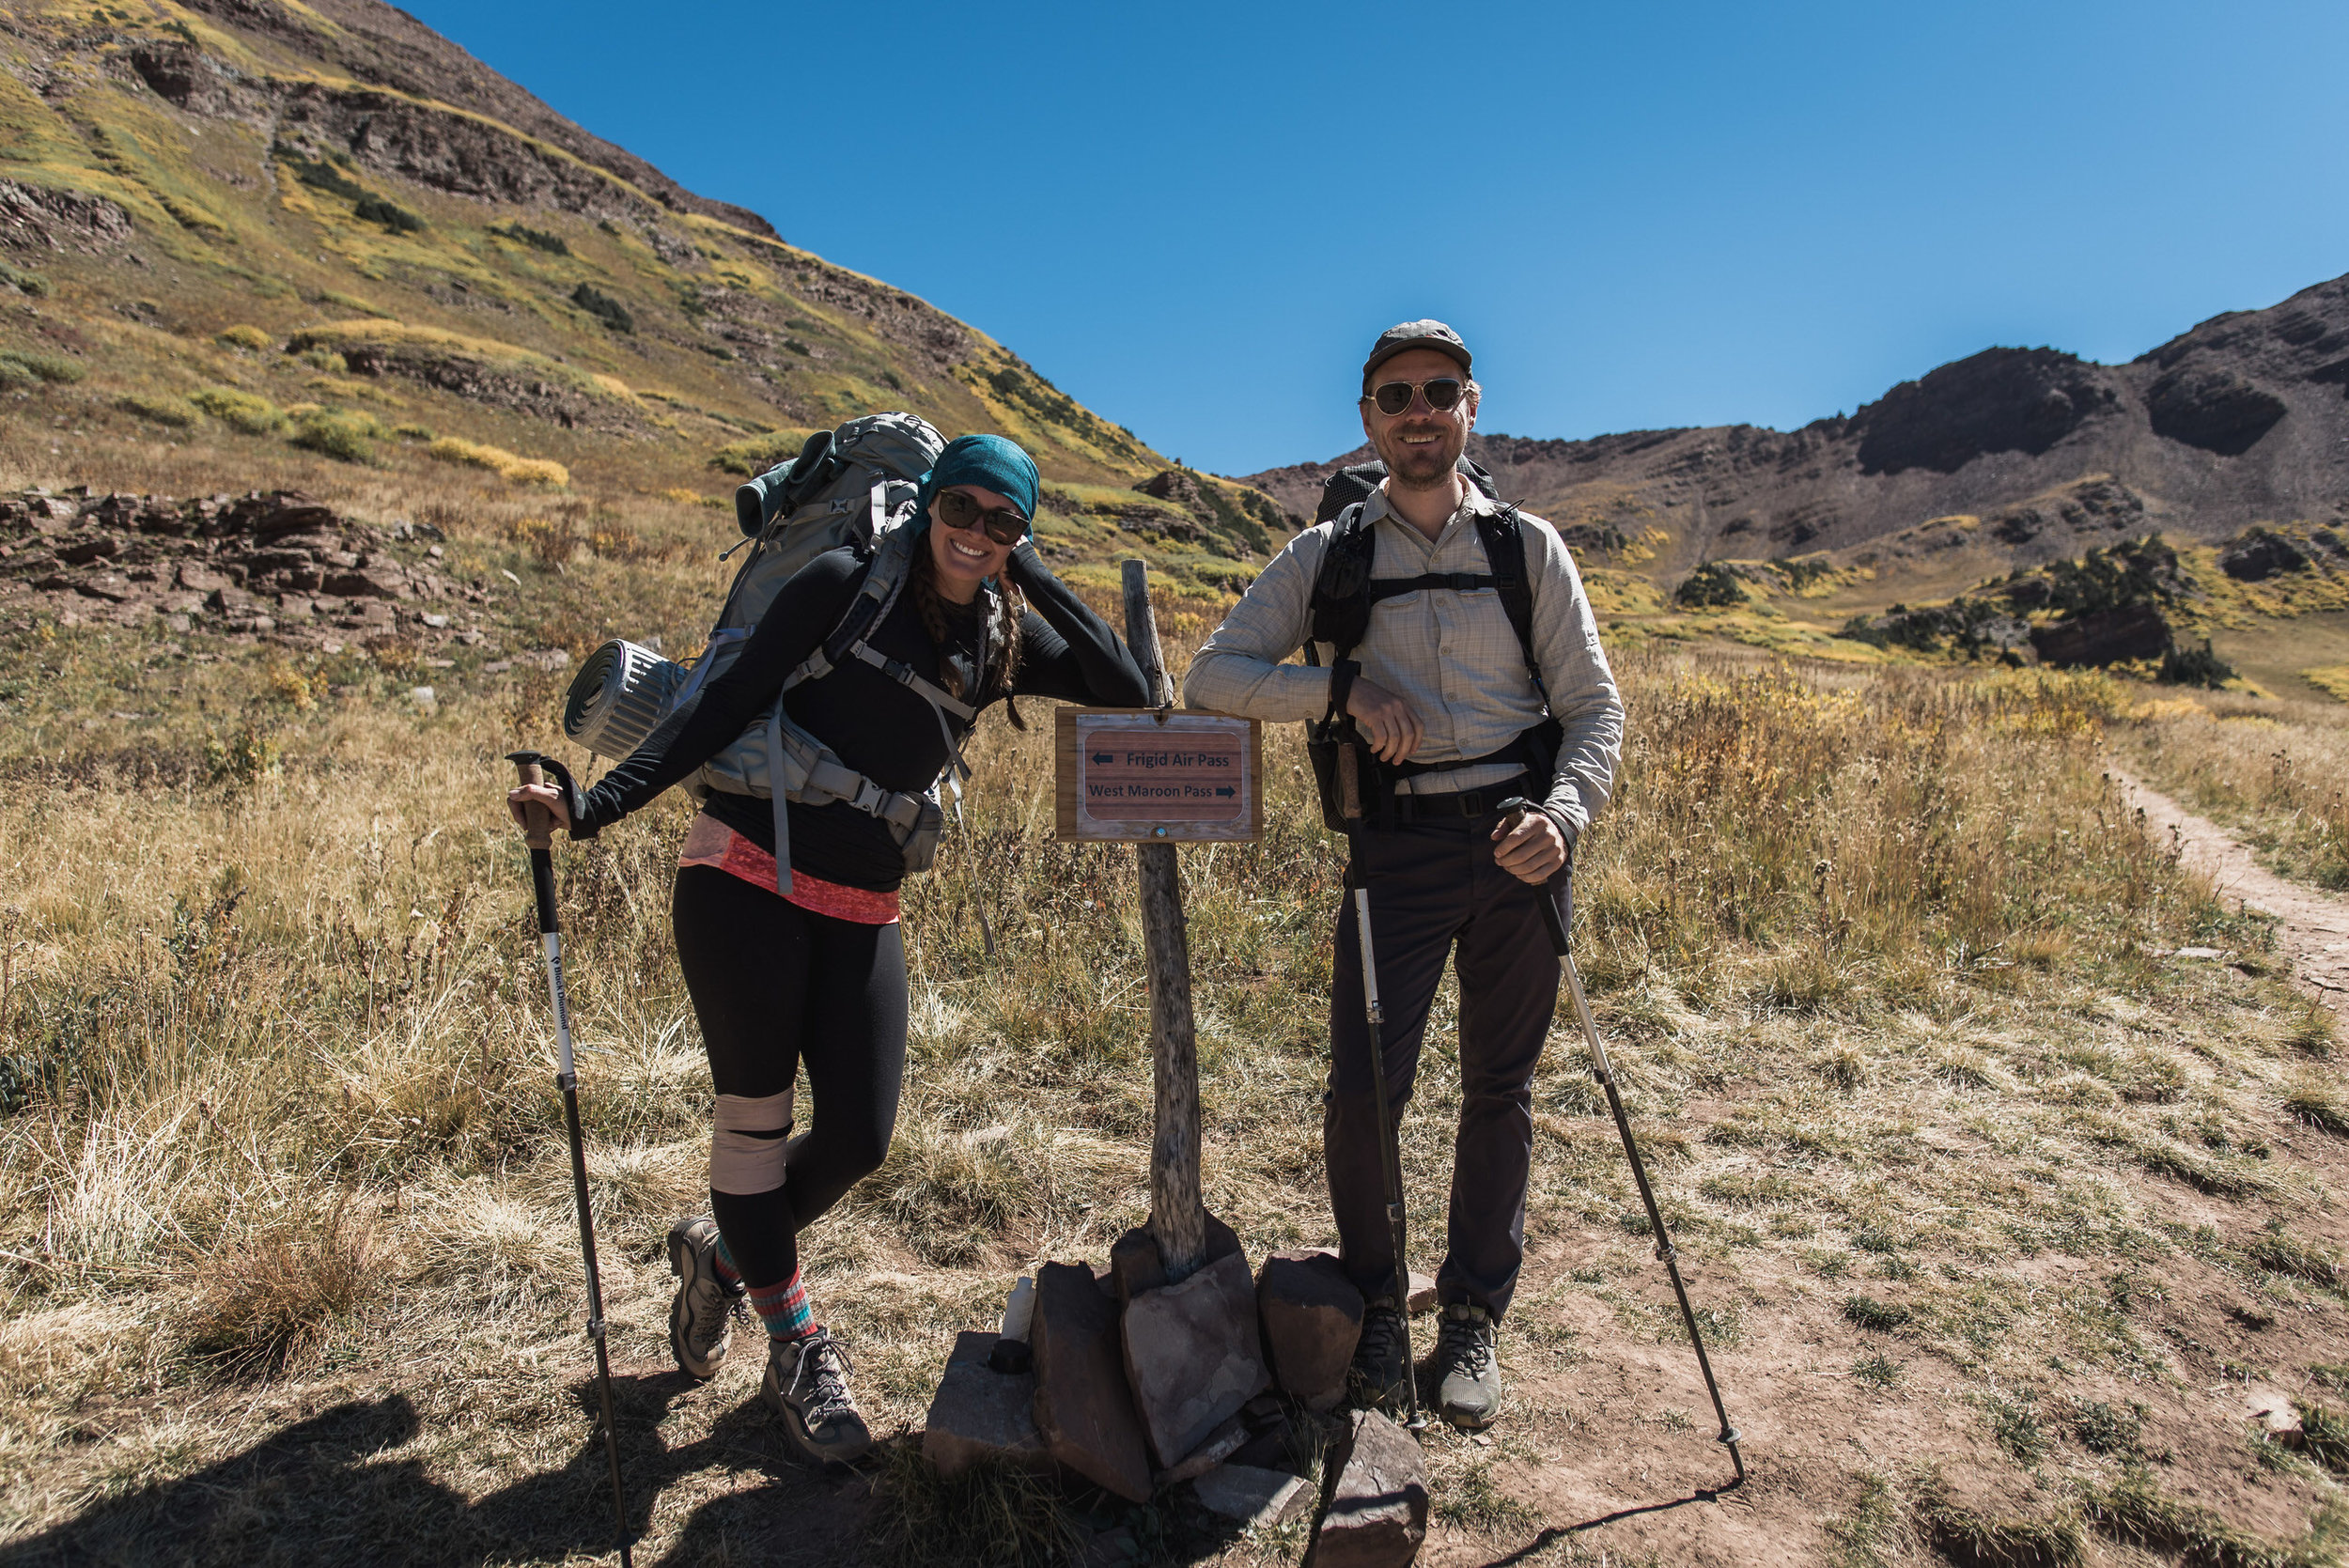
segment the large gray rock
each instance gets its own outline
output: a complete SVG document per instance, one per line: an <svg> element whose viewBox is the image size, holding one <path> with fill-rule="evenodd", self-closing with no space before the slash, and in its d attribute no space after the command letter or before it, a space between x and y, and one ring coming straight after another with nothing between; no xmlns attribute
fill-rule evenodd
<svg viewBox="0 0 2349 1568"><path fill-rule="evenodd" d="M941 1384L929 1408L922 1446L924 1455L942 1476L954 1476L983 1461L998 1460L1047 1474L1052 1463L1034 1419L1036 1381L1033 1375L994 1373L986 1363L1000 1336L991 1332L965 1331L958 1335Z"/></svg>
<svg viewBox="0 0 2349 1568"><path fill-rule="evenodd" d="M1244 1255L1234 1251L1214 1260L1181 1281L1145 1292L1130 1299L1122 1323L1126 1371L1151 1454L1159 1468L1173 1468L1270 1382L1262 1359L1252 1281Z"/></svg>
<svg viewBox="0 0 2349 1568"><path fill-rule="evenodd" d="M1372 1411L1356 1412L1328 1459L1335 1472L1327 1510L1317 1527L1306 1561L1309 1568L1398 1568L1412 1561L1425 1535L1429 1504L1423 1457L1416 1440L1383 1416Z"/></svg>
<svg viewBox="0 0 2349 1568"><path fill-rule="evenodd" d="M1153 1492L1149 1459L1124 1371L1117 1303L1104 1294L1090 1265L1048 1263L1037 1271L1034 1312L1028 1331L1034 1357L1035 1424L1052 1459L1101 1487L1135 1502L1147 1501Z"/></svg>
<svg viewBox="0 0 2349 1568"><path fill-rule="evenodd" d="M1279 1251L1268 1256L1256 1277L1257 1304L1270 1372L1278 1387L1317 1413L1333 1409L1345 1395L1349 1366L1359 1339L1364 1312L1363 1298L1332 1254L1322 1250Z"/></svg>
<svg viewBox="0 0 2349 1568"><path fill-rule="evenodd" d="M1315 1497L1303 1478L1282 1471L1233 1464L1217 1467L1197 1479L1194 1489L1199 1501L1209 1511L1249 1528L1276 1526L1311 1508Z"/></svg>

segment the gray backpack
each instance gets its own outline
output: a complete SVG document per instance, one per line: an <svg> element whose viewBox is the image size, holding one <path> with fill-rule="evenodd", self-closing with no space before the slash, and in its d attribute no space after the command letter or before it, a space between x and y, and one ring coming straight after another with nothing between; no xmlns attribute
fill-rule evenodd
<svg viewBox="0 0 2349 1568"><path fill-rule="evenodd" d="M596 650L572 683L566 708L566 734L600 754L622 755L675 734L709 681L729 667L786 582L817 555L847 543L872 563L860 590L832 633L784 682L783 692L857 659L900 682L930 704L951 754L941 777L959 798L959 777L968 775L945 716L973 722L975 709L870 647L865 637L884 621L907 584L919 535L912 510L920 481L946 445L939 432L915 415L896 411L862 417L810 438L799 456L737 489L737 518L754 551L740 567L703 653L688 666L667 661L632 644L614 642ZM830 748L786 715L781 692L772 707L691 778L685 787L703 800L714 791L772 800L778 892L791 891L786 800L817 805L842 800L887 823L903 851L908 874L930 868L944 820L936 783L920 793L888 791L845 765ZM1002 602L989 589L982 605L990 631Z"/></svg>

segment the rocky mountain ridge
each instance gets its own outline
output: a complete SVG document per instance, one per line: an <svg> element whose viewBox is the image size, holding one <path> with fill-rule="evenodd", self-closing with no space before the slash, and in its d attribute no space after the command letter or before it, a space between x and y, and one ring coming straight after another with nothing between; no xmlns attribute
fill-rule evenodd
<svg viewBox="0 0 2349 1568"><path fill-rule="evenodd" d="M1497 474L1504 494L1585 536L1650 541L1656 575L1677 576L1715 558L1786 557L1825 551L1868 565L1898 559L1924 563L1960 547L1983 565L2035 566L2152 529L2213 541L2256 522L2338 522L2349 505L2349 276L2310 287L2269 309L2223 314L2123 365L2101 365L2050 349L1992 348L1896 386L1855 412L1784 432L1750 426L1624 432L1576 442L1477 434L1469 450ZM1301 464L1246 476L1292 511L1309 515L1329 472L1370 457L1367 446L1329 462Z"/></svg>

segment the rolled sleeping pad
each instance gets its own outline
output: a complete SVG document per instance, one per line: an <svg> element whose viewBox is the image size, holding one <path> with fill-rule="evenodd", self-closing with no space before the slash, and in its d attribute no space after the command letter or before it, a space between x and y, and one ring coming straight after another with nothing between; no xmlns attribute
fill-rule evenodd
<svg viewBox="0 0 2349 1568"><path fill-rule="evenodd" d="M687 668L634 643L614 639L598 647L584 661L568 688L562 724L567 737L598 755L615 758L630 756L667 714L690 675Z"/></svg>

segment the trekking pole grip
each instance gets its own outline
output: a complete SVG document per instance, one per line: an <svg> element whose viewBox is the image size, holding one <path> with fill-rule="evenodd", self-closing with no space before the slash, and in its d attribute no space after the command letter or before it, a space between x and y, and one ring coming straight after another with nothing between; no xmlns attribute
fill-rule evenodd
<svg viewBox="0 0 2349 1568"><path fill-rule="evenodd" d="M526 846L535 850L551 850L554 822L553 815L543 806L530 803L522 808ZM529 752L517 752L507 757L516 765L520 785L526 786L542 784L545 780L540 754Z"/></svg>
<svg viewBox="0 0 2349 1568"><path fill-rule="evenodd" d="M1568 952L1568 939L1556 899L1548 887L1543 887L1538 901L1555 955L1563 958ZM1524 798L1513 797L1501 802L1500 809L1506 828L1513 832L1535 808Z"/></svg>

